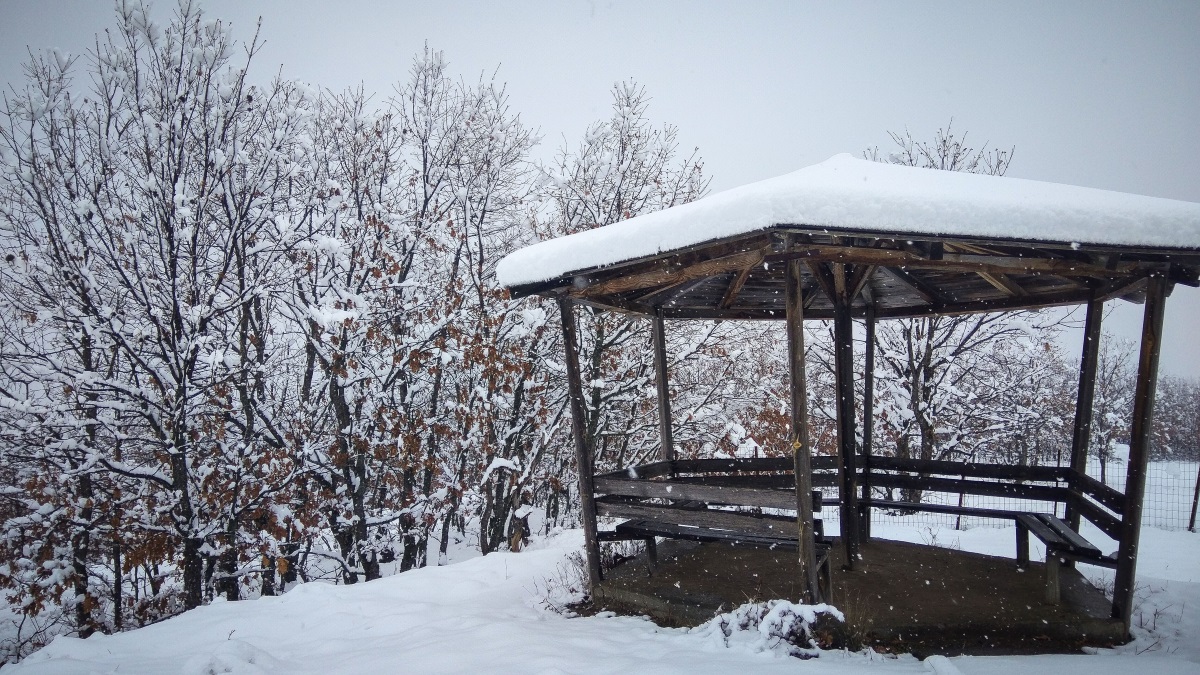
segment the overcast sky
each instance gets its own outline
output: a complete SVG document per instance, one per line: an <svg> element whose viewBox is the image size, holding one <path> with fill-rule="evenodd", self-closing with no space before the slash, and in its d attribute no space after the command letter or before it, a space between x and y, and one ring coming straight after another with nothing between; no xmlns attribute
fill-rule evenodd
<svg viewBox="0 0 1200 675"><path fill-rule="evenodd" d="M918 138L929 138L950 119L976 143L1017 149L1008 175L1200 202L1200 2L1085 2L907 3L597 2L385 3L314 1L237 2L211 0L202 4L210 14L231 21L237 37L249 38L260 15L266 44L253 69L265 79L276 72L334 90L361 84L385 97L425 43L444 51L453 71L470 78L497 70L525 123L541 131L546 156L566 138L574 143L589 123L607 115L612 83L631 78L646 86L652 97L651 118L678 126L683 147L699 146L715 191L763 179L822 161L834 154L888 145L887 131L909 129ZM18 83L27 47L86 51L97 32L113 25L112 4L102 1L0 0L0 81ZM1180 286L1168 302L1162 369L1169 373L1200 377L1200 290ZM1137 338L1142 308L1124 302L1119 305L1106 326L1124 337ZM155 3L164 20L175 3Z"/></svg>

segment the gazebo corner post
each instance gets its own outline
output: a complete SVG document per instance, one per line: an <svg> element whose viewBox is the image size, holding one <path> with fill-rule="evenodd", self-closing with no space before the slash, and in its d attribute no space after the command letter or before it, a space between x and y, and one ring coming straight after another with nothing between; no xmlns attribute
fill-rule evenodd
<svg viewBox="0 0 1200 675"><path fill-rule="evenodd" d="M657 392L661 447L660 452L661 460L674 463L676 457L673 440L672 413L670 399L668 365L666 350L665 327L662 308L658 307L655 311L652 321L652 329L653 357ZM675 473L673 463L669 475L673 477Z"/></svg>
<svg viewBox="0 0 1200 675"><path fill-rule="evenodd" d="M1076 410L1074 418L1070 466L1074 473L1085 474L1087 470L1087 461L1092 423L1095 386L1100 344L1102 337L1103 300L1098 298L1094 292L1086 306L1083 348L1079 370ZM1066 520L1071 528L1078 533L1082 516L1072 500L1082 497L1074 496L1066 502ZM1069 482L1073 493L1075 479L1073 475Z"/></svg>
<svg viewBox="0 0 1200 675"><path fill-rule="evenodd" d="M876 314L873 299L869 295L865 314L864 379L862 465L861 498L858 514L859 522L859 542L869 541L871 534L871 512L869 503L870 493L870 464L873 451L873 416Z"/></svg>
<svg viewBox="0 0 1200 675"><path fill-rule="evenodd" d="M805 357L803 327L803 303L801 262L795 258L787 262L785 273L785 301L788 345L791 410L789 437L794 460L798 534L798 553L803 603L812 604L822 600L817 578L817 567L813 513L811 448L807 425L807 395L805 377Z"/></svg>
<svg viewBox="0 0 1200 675"><path fill-rule="evenodd" d="M840 530L846 557L846 569L853 570L859 554L858 537L859 533L857 457L858 451L855 433L854 360L853 351L853 323L849 298L839 297L835 305L834 320L835 380L837 395L837 434L839 450L840 498Z"/></svg>
<svg viewBox="0 0 1200 675"><path fill-rule="evenodd" d="M1124 507L1120 526L1113 600L1112 617L1122 621L1127 634L1130 627L1134 598L1136 565L1141 525L1142 508L1152 426L1163 321L1168 282L1161 274L1151 276L1147 290L1131 427Z"/></svg>
<svg viewBox="0 0 1200 675"><path fill-rule="evenodd" d="M602 579L594 489L594 470L592 453L586 438L582 383L578 355L578 341L573 302L567 297L560 295L557 299L561 315L572 432L578 474L580 505L580 517L585 539L585 552L589 593L593 598Z"/></svg>

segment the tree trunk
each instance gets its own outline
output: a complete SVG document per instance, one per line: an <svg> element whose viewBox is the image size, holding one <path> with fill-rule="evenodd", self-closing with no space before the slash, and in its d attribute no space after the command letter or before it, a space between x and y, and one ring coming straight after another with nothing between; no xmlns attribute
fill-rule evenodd
<svg viewBox="0 0 1200 675"><path fill-rule="evenodd" d="M183 570L184 592L184 609L193 609L200 606L203 602L203 561L200 551L204 541L200 538L188 537L184 541L182 566Z"/></svg>

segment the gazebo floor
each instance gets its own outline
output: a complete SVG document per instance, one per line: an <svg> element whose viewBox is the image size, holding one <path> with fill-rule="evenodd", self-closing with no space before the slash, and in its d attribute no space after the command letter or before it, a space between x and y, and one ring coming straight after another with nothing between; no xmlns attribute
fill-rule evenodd
<svg viewBox="0 0 1200 675"><path fill-rule="evenodd" d="M833 602L846 616L852 632L862 637L864 643L883 650L921 654L988 654L1078 652L1082 646L1107 646L1125 641L1122 624L1109 618L1111 603L1075 569L1061 570L1062 604L1050 605L1043 600L1045 576L1043 564L1033 562L1025 572L1017 569L1015 560L930 546L875 539L862 545L862 559L854 572L843 571L844 549L836 545L832 552L834 592ZM659 545L660 565L651 577L645 558L640 556L609 571L596 594L596 606L636 614L645 614L665 625L694 626L744 603L779 598L796 600L799 596L794 552L716 543L695 544L671 541Z"/></svg>

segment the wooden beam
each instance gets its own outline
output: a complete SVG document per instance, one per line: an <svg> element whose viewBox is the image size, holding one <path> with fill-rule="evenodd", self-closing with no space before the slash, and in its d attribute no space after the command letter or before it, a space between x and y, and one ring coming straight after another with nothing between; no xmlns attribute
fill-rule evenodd
<svg viewBox="0 0 1200 675"><path fill-rule="evenodd" d="M747 266L737 273L731 281L718 307L722 309L726 309L732 306L747 281L748 277L754 266Z"/></svg>
<svg viewBox="0 0 1200 675"><path fill-rule="evenodd" d="M857 297L862 294L875 270L877 268L872 265L856 265L848 283L849 294L848 295L848 302L852 304Z"/></svg>
<svg viewBox="0 0 1200 675"><path fill-rule="evenodd" d="M592 597L602 578L597 533L596 511L594 489L592 455L585 433L585 418L581 377L578 357L577 332L573 304L568 298L560 297L558 303L561 314L571 416L571 423L578 477L581 517L584 532L586 561L589 587Z"/></svg>
<svg viewBox="0 0 1200 675"><path fill-rule="evenodd" d="M888 267L900 267L970 273L982 271L997 274L1019 273L1024 274L1038 273L1068 276L1122 276L1135 273L1138 268L1138 263L1122 262L1112 268L1079 261L1056 258L944 253L939 260L906 250L860 247L801 244L771 258L796 257L818 262L853 264L869 264Z"/></svg>
<svg viewBox="0 0 1200 675"><path fill-rule="evenodd" d="M853 358L853 323L848 302L844 297L835 305L834 334L837 437L839 449L840 507L841 538L845 548L847 569L853 570L859 557L858 494L857 458L858 450L855 435L855 410Z"/></svg>
<svg viewBox="0 0 1200 675"><path fill-rule="evenodd" d="M807 424L807 400L803 324L802 274L799 260L792 260L787 263L785 271L785 298L787 322L791 409L790 432L796 488L798 557L802 594L801 601L805 604L813 604L822 601L818 580L811 492L812 486L812 460Z"/></svg>
<svg viewBox="0 0 1200 675"><path fill-rule="evenodd" d="M1114 581L1113 618L1122 620L1128 632L1134 600L1136 564L1138 552L1147 464L1149 459L1159 356L1166 296L1167 280L1162 276L1153 276L1149 281L1144 315L1138 371L1134 394L1134 406L1130 432L1129 455L1125 491L1126 501L1121 523L1121 533L1117 554L1118 564Z"/></svg>
<svg viewBox="0 0 1200 675"><path fill-rule="evenodd" d="M672 481L631 480L627 478L597 478L596 485L597 492L613 495L673 500L677 501L692 500L704 502L708 504L735 505L790 510L795 508L795 496L789 491L756 487L736 487Z"/></svg>
<svg viewBox="0 0 1200 675"><path fill-rule="evenodd" d="M668 374L668 365L665 342L665 323L660 309L652 320L652 332L653 354L657 392L660 433L660 454L661 460L670 462L676 458L673 440L672 418Z"/></svg>
<svg viewBox="0 0 1200 675"><path fill-rule="evenodd" d="M834 277L828 266L816 261L806 261L814 279L832 304L836 304L838 295L835 284Z"/></svg>
<svg viewBox="0 0 1200 675"><path fill-rule="evenodd" d="M679 296L687 293L708 281L707 277L697 279L687 279L662 287L656 288L635 298L634 303L641 305L647 305L651 306L665 304L660 300L665 296L671 296L667 299L667 303Z"/></svg>
<svg viewBox="0 0 1200 675"><path fill-rule="evenodd" d="M901 283L907 286L912 290L927 303L935 308L947 304L945 300L937 289L915 277L903 270L890 267L883 267L884 272L888 274Z"/></svg>
<svg viewBox="0 0 1200 675"><path fill-rule="evenodd" d="M1101 328L1103 311L1103 301L1093 297L1086 307L1083 347L1079 371L1076 408L1073 429L1071 459L1071 468L1081 474L1086 474L1088 449L1091 431L1095 384L1100 342L1102 338ZM1078 531L1080 524L1080 514L1070 501L1066 508L1066 519L1073 530Z"/></svg>
<svg viewBox="0 0 1200 675"><path fill-rule="evenodd" d="M979 271L977 275L999 290L1012 297L1024 297L1030 295L1027 291L1009 277L1008 275L985 272Z"/></svg>
<svg viewBox="0 0 1200 675"><path fill-rule="evenodd" d="M765 515L758 516L714 509L697 510L673 506L640 502L611 497L602 497L597 502L598 510L602 515L619 518L632 518L664 521L671 524L732 530L736 532L781 538L789 536L792 525L791 519L777 516Z"/></svg>
<svg viewBox="0 0 1200 675"><path fill-rule="evenodd" d="M836 263L825 266L831 271L833 280L833 289L836 295L831 299L836 303L845 302L848 290L847 281L846 265L841 263Z"/></svg>
<svg viewBox="0 0 1200 675"><path fill-rule="evenodd" d="M1115 280L1107 283L1096 291L1096 298L1101 302L1113 299L1125 299L1125 296L1141 291L1147 283L1148 275L1141 275L1133 277Z"/></svg>
<svg viewBox="0 0 1200 675"><path fill-rule="evenodd" d="M864 412L862 456L864 473L870 471L873 448L873 407L874 385L875 338L875 308L873 300L868 292L865 320L865 342L864 395L863 408ZM866 481L863 481L861 496L863 500L859 509L859 541L867 541L870 537L870 524L871 518L870 507L867 501L870 497L870 489Z"/></svg>
<svg viewBox="0 0 1200 675"><path fill-rule="evenodd" d="M569 291L572 296L592 297L616 294L704 278L761 264L770 248L759 248L707 260L688 266L672 269L660 269L624 276L619 276Z"/></svg>

